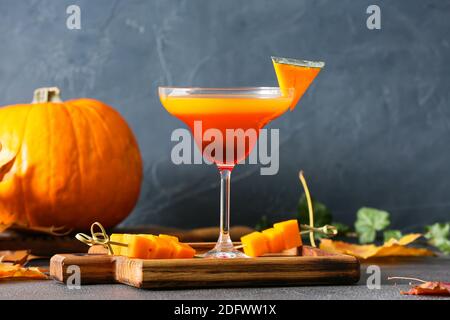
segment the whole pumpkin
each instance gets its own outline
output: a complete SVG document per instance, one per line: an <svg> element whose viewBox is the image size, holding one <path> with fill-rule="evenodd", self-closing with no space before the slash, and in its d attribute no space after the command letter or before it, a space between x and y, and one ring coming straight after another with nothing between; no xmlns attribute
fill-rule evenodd
<svg viewBox="0 0 450 320"><path fill-rule="evenodd" d="M15 226L30 228L62 227L85 231L94 221L99 221L106 227L112 227L125 218L133 210L138 198L142 180L142 160L135 137L125 121L114 109L99 101L85 98L61 102L58 88L42 88L35 91L33 103L29 104L7 106L0 109L0 224L4 226Z"/></svg>

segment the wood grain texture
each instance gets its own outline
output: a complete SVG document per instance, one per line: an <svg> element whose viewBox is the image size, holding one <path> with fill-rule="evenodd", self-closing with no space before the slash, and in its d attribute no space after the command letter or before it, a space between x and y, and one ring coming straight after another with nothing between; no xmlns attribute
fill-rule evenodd
<svg viewBox="0 0 450 320"><path fill-rule="evenodd" d="M318 249L304 246L301 251L293 251L287 252L280 256L267 256L249 259L176 259L152 260L132 259L121 256L110 256L103 254L60 254L52 257L50 265L50 273L53 278L61 282L66 282L70 275L67 271L68 266L75 265L80 267L82 284L111 283L121 283L140 288L183 288L208 287L261 286L282 286L328 284L352 284L358 282L360 275L360 269L358 260L351 256L327 253ZM199 251L204 251L210 248L212 244L208 243L191 244Z"/></svg>
<svg viewBox="0 0 450 320"><path fill-rule="evenodd" d="M52 257L50 261L50 274L54 279L65 283L72 274L72 272L68 272L68 267L73 266L77 266L80 268L81 278L81 284L92 284L111 283L115 283L116 264L115 261L118 258L124 258L115 256L88 254L59 254Z"/></svg>

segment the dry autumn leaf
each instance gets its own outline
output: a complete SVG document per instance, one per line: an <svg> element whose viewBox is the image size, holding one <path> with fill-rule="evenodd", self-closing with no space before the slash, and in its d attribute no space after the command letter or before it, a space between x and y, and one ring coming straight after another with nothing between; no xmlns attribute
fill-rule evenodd
<svg viewBox="0 0 450 320"><path fill-rule="evenodd" d="M0 263L0 279L25 279L23 278L30 279L47 279L47 276L36 267L30 267L26 268L19 265L15 265Z"/></svg>
<svg viewBox="0 0 450 320"><path fill-rule="evenodd" d="M450 296L450 283L442 282L426 282L422 284L415 286L408 291L401 291L401 294L406 295L427 295L446 296Z"/></svg>
<svg viewBox="0 0 450 320"><path fill-rule="evenodd" d="M0 262L4 262L9 263L16 265L23 265L28 261L30 256L28 250L23 250L11 251L8 250L4 251L0 251Z"/></svg>
<svg viewBox="0 0 450 320"><path fill-rule="evenodd" d="M409 291L401 291L400 293L404 295L421 295L444 296L450 296L450 282L430 281L426 281L419 279L415 278L399 277L389 277L388 280L393 280L397 279L404 280L410 280L415 281L422 282L422 284L413 286Z"/></svg>
<svg viewBox="0 0 450 320"><path fill-rule="evenodd" d="M423 235L419 234L408 234L398 240L394 239L391 239L381 246L377 246L373 244L365 245L358 245L339 241L335 241L328 239L322 239L320 246L321 250L337 253L341 253L351 255L361 259L366 259L376 257L401 256L434 256L433 252L428 249L405 247Z"/></svg>

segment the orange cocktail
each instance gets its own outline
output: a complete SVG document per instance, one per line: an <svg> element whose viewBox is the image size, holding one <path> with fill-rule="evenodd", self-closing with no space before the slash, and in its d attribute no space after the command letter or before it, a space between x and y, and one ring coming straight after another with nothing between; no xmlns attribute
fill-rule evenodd
<svg viewBox="0 0 450 320"><path fill-rule="evenodd" d="M317 62L273 57L273 61L280 87L276 88L259 87L251 88L185 88L159 87L159 95L163 105L169 113L183 121L189 127L204 158L216 164L221 176L221 183L220 214L221 218L219 239L214 249L204 255L208 258L232 258L247 257L243 253L235 249L229 236L230 214L230 183L231 173L236 164L242 161L250 154L256 143L261 129L268 123L289 109L293 109L301 97L324 65L322 62Z"/></svg>
<svg viewBox="0 0 450 320"><path fill-rule="evenodd" d="M260 129L273 119L285 112L288 108L292 100L292 94L282 94L278 88L258 88L224 89L188 89L174 88L169 91L163 87L160 91L160 99L167 111L187 124L193 134L197 145L206 159L216 164L220 170L231 169L238 163L245 159L256 144ZM213 141L216 148L208 147Z"/></svg>

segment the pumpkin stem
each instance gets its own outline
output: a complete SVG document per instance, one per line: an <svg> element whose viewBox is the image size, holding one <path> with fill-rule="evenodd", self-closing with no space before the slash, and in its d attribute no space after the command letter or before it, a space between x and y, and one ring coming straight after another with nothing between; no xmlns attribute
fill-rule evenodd
<svg viewBox="0 0 450 320"><path fill-rule="evenodd" d="M60 96L60 89L56 87L49 87L45 88L39 88L34 91L33 99L32 103L38 103L57 102L62 102L62 100Z"/></svg>

